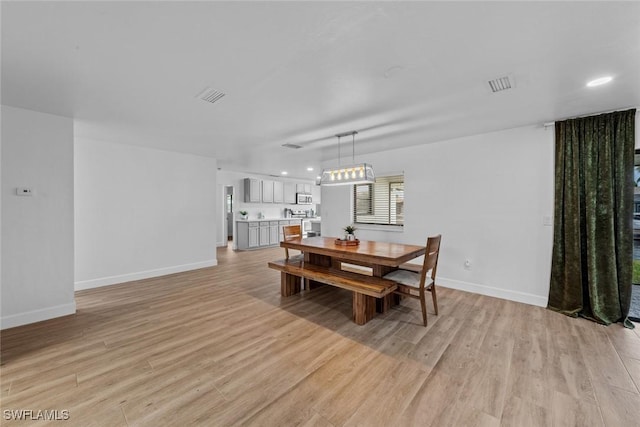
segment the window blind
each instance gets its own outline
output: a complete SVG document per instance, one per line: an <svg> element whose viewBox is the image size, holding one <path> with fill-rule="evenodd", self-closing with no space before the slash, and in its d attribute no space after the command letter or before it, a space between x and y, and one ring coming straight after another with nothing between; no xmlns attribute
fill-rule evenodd
<svg viewBox="0 0 640 427"><path fill-rule="evenodd" d="M374 184L358 184L354 185L353 193L354 201L354 223L366 224L403 225L404 217L404 175L395 175L391 176L378 177Z"/></svg>

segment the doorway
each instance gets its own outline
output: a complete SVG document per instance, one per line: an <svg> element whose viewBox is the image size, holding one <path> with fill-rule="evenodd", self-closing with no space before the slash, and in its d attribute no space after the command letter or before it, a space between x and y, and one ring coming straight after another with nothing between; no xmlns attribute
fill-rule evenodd
<svg viewBox="0 0 640 427"><path fill-rule="evenodd" d="M225 186L225 205L226 223L226 227L227 242L233 242L234 231L233 227L234 223L234 190L233 186Z"/></svg>

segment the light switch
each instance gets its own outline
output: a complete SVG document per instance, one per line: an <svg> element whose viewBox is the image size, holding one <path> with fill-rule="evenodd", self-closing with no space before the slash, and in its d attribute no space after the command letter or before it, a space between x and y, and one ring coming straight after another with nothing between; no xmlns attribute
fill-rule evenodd
<svg viewBox="0 0 640 427"><path fill-rule="evenodd" d="M16 190L16 194L19 196L33 196L33 191L31 188L27 187L18 187Z"/></svg>
<svg viewBox="0 0 640 427"><path fill-rule="evenodd" d="M543 225L546 226L552 226L553 224L553 217L551 216L543 216Z"/></svg>

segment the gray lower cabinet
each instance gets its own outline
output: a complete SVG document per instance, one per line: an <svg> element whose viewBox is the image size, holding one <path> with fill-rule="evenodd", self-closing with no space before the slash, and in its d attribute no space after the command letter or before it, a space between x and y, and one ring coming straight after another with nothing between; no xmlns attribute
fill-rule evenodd
<svg viewBox="0 0 640 427"><path fill-rule="evenodd" d="M258 247L259 245L259 231L258 233L259 228L257 225L253 226L250 225L248 231L248 247L253 248Z"/></svg>
<svg viewBox="0 0 640 427"><path fill-rule="evenodd" d="M270 244L269 222L260 222L259 231L259 245L262 246L269 246Z"/></svg>
<svg viewBox="0 0 640 427"><path fill-rule="evenodd" d="M279 244L279 242L278 221L271 221L269 224L269 244L271 245L275 245Z"/></svg>
<svg viewBox="0 0 640 427"><path fill-rule="evenodd" d="M255 221L255 222L238 221L236 229L237 231L237 245L238 249L244 250L252 248L257 248L260 246L259 235L259 222Z"/></svg>
<svg viewBox="0 0 640 427"><path fill-rule="evenodd" d="M300 225L300 220L295 219L293 220L257 221L237 221L237 250L243 250L273 246L277 246L283 238L283 231L282 227L285 225Z"/></svg>
<svg viewBox="0 0 640 427"><path fill-rule="evenodd" d="M237 230L237 248L243 250L253 248L257 248L260 246L259 237L259 222L251 222L239 221L236 228Z"/></svg>

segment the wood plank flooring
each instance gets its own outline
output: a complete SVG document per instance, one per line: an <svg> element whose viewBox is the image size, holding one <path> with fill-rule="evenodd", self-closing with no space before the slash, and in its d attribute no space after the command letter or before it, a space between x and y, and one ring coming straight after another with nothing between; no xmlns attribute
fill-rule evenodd
<svg viewBox="0 0 640 427"><path fill-rule="evenodd" d="M1 409L69 410L70 420L51 424L70 426L161 426L166 425L253 426L640 426L640 328L628 330L616 325L604 327L582 319L572 319L541 308L443 288L438 289L440 316L428 310L429 328L423 327L418 301L407 300L361 327L351 321L351 294L329 286L281 299L279 272L267 268L266 262L283 256L281 248L249 252L217 251L220 266L75 293L78 314L1 332ZM47 425L46 421L18 422L2 420L2 425Z"/></svg>

